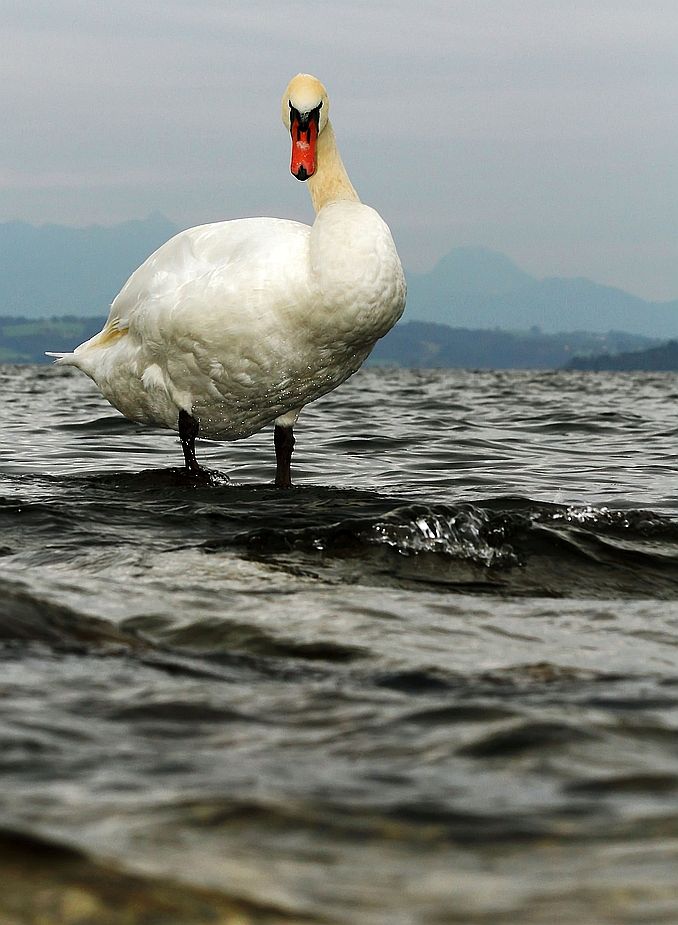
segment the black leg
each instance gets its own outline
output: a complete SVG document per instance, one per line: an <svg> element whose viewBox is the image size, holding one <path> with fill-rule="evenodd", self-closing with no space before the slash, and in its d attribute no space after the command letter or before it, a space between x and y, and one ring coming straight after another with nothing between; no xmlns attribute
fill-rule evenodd
<svg viewBox="0 0 678 925"><path fill-rule="evenodd" d="M187 474L193 477L204 475L204 470L199 465L196 459L195 452L195 440L199 431L199 422L187 412L183 409L179 411L178 424L179 434L185 461L185 465Z"/></svg>
<svg viewBox="0 0 678 925"><path fill-rule="evenodd" d="M275 485L279 488L291 488L291 461L295 440L292 426L286 427L275 424L274 431L274 442L276 457L276 472Z"/></svg>

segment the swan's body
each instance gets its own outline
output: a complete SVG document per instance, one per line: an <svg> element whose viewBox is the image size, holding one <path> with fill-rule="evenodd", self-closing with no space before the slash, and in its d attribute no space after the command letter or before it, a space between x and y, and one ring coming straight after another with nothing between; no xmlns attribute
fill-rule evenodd
<svg viewBox="0 0 678 925"><path fill-rule="evenodd" d="M246 437L272 422L290 431L302 406L337 387L358 369L376 342L397 321L404 307L405 287L401 265L388 227L373 209L360 203L339 159L331 126L323 114L324 88L314 79L302 74L292 81L284 99L295 145L291 169L302 179L308 176L317 216L313 226L274 218L251 218L199 226L180 233L157 250L132 275L112 304L109 318L100 333L57 361L78 367L95 381L105 397L129 419L180 430L185 452L197 433L231 440ZM316 113L317 167L308 152L313 124L308 115ZM193 435L182 432L182 420L195 423ZM280 456L278 484L289 484L289 470L280 477ZM302 112L302 128L295 122Z"/></svg>
<svg viewBox="0 0 678 925"><path fill-rule="evenodd" d="M133 421L176 428L179 410L184 409L199 420L201 435L232 439L249 436L271 421L331 391L359 368L373 345L393 324L393 305L399 297L389 253L389 231L374 210L355 202L335 202L323 207L312 228L301 223L267 218L244 219L195 227L173 237L135 271L116 298L104 330L60 361L73 364L92 377L108 400ZM370 247L364 251L354 248L359 237L369 237Z"/></svg>

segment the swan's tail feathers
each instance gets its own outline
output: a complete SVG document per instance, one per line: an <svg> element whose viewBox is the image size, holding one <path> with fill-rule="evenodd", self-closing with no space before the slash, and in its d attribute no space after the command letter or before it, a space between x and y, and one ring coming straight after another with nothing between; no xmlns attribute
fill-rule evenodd
<svg viewBox="0 0 678 925"><path fill-rule="evenodd" d="M49 352L45 352L45 356L51 357L55 359L55 365L77 365L77 360L74 353Z"/></svg>

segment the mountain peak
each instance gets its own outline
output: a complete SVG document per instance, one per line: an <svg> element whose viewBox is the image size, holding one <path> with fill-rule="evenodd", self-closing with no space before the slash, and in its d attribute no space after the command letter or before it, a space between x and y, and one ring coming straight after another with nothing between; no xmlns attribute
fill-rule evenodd
<svg viewBox="0 0 678 925"><path fill-rule="evenodd" d="M498 295L522 288L535 282L535 278L522 270L506 255L488 248L479 246L462 246L454 249L440 259L429 275L435 280L436 284L448 292L465 293L477 293L487 295Z"/></svg>

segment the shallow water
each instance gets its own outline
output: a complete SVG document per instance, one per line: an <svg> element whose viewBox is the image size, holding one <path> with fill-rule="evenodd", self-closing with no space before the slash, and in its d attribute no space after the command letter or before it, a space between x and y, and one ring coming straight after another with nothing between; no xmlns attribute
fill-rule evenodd
<svg viewBox="0 0 678 925"><path fill-rule="evenodd" d="M198 443L200 460L224 475L200 489L182 482L177 435L132 425L107 406L87 379L67 369L0 366L2 442L0 446L0 698L0 802L5 829L58 842L127 872L160 876L305 920L376 925L422 923L677 922L678 916L678 495L676 476L676 375L367 370L304 412L298 427L292 492L272 488L273 454L270 430L238 444Z"/></svg>

